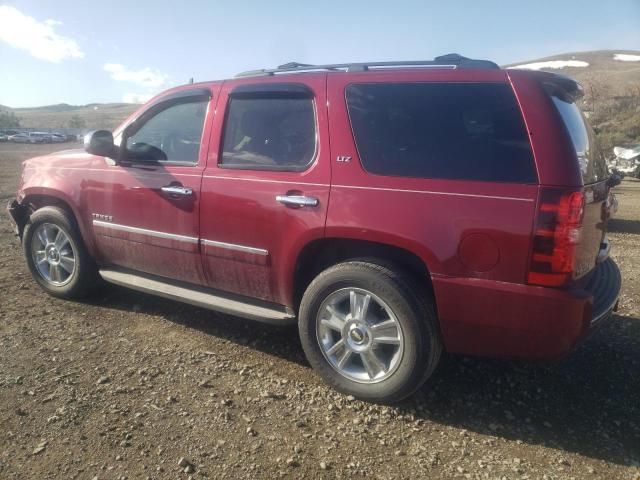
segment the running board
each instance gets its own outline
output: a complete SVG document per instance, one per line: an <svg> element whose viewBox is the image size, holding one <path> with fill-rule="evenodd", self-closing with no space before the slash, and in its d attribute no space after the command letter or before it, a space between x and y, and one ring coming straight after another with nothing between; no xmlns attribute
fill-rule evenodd
<svg viewBox="0 0 640 480"><path fill-rule="evenodd" d="M227 314L276 325L289 325L295 323L295 316L286 307L262 302L246 303L243 297L204 289L199 287L181 283L179 284L163 278L149 276L135 272L127 272L118 270L102 269L98 272L105 281L146 293L182 302Z"/></svg>

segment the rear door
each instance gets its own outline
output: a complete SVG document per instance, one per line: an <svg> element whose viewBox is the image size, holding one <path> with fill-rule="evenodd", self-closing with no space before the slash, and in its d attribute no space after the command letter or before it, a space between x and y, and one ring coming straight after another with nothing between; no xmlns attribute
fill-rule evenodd
<svg viewBox="0 0 640 480"><path fill-rule="evenodd" d="M207 164L203 177L200 221L203 264L208 283L213 288L292 306L293 277L296 259L302 248L311 241L323 237L329 194L330 171L327 127L326 78L324 74L301 74L289 79L259 77L225 82L218 104Z"/></svg>

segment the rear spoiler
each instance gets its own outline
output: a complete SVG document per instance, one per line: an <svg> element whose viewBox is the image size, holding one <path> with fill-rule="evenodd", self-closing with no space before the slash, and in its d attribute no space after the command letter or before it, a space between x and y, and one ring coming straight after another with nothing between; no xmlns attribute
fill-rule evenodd
<svg viewBox="0 0 640 480"><path fill-rule="evenodd" d="M535 74L540 80L543 87L548 94L555 96L569 102L575 102L584 96L584 90L581 84L571 77L559 74L547 72L535 72Z"/></svg>

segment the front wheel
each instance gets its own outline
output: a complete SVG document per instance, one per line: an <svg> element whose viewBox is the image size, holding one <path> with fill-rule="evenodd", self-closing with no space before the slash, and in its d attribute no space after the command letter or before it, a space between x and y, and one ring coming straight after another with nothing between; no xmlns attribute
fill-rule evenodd
<svg viewBox="0 0 640 480"><path fill-rule="evenodd" d="M85 248L74 218L65 211L56 207L44 207L32 213L25 228L23 238L23 248L27 264L35 281L49 294L63 298L76 298L84 296L97 283L98 277L97 269L93 260Z"/></svg>
<svg viewBox="0 0 640 480"><path fill-rule="evenodd" d="M410 395L424 383L436 367L441 351L441 345L435 313L427 292L420 292L408 276L400 270L362 261L354 261L336 265L322 272L309 286L302 299L299 317L299 329L302 344L309 362L328 384L340 391L361 399L382 403L394 403Z"/></svg>

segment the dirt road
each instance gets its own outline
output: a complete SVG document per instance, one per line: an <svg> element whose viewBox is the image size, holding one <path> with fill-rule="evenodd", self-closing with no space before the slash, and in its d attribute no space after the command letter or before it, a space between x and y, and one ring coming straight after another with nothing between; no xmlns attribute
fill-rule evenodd
<svg viewBox="0 0 640 480"><path fill-rule="evenodd" d="M583 479L640 479L640 182L631 180L617 187L620 211L611 225L614 254L622 269L625 283L619 311L612 322L569 357L555 364L528 364L446 355L434 376L417 396L394 408L371 405L342 396L325 387L305 361L295 330L264 326L115 287L106 287L89 301L78 303L56 300L42 293L30 278L4 213L0 222L0 479L79 478L83 479L150 478L376 478ZM53 147L0 144L0 198L4 204L13 194L20 176L20 161Z"/></svg>

